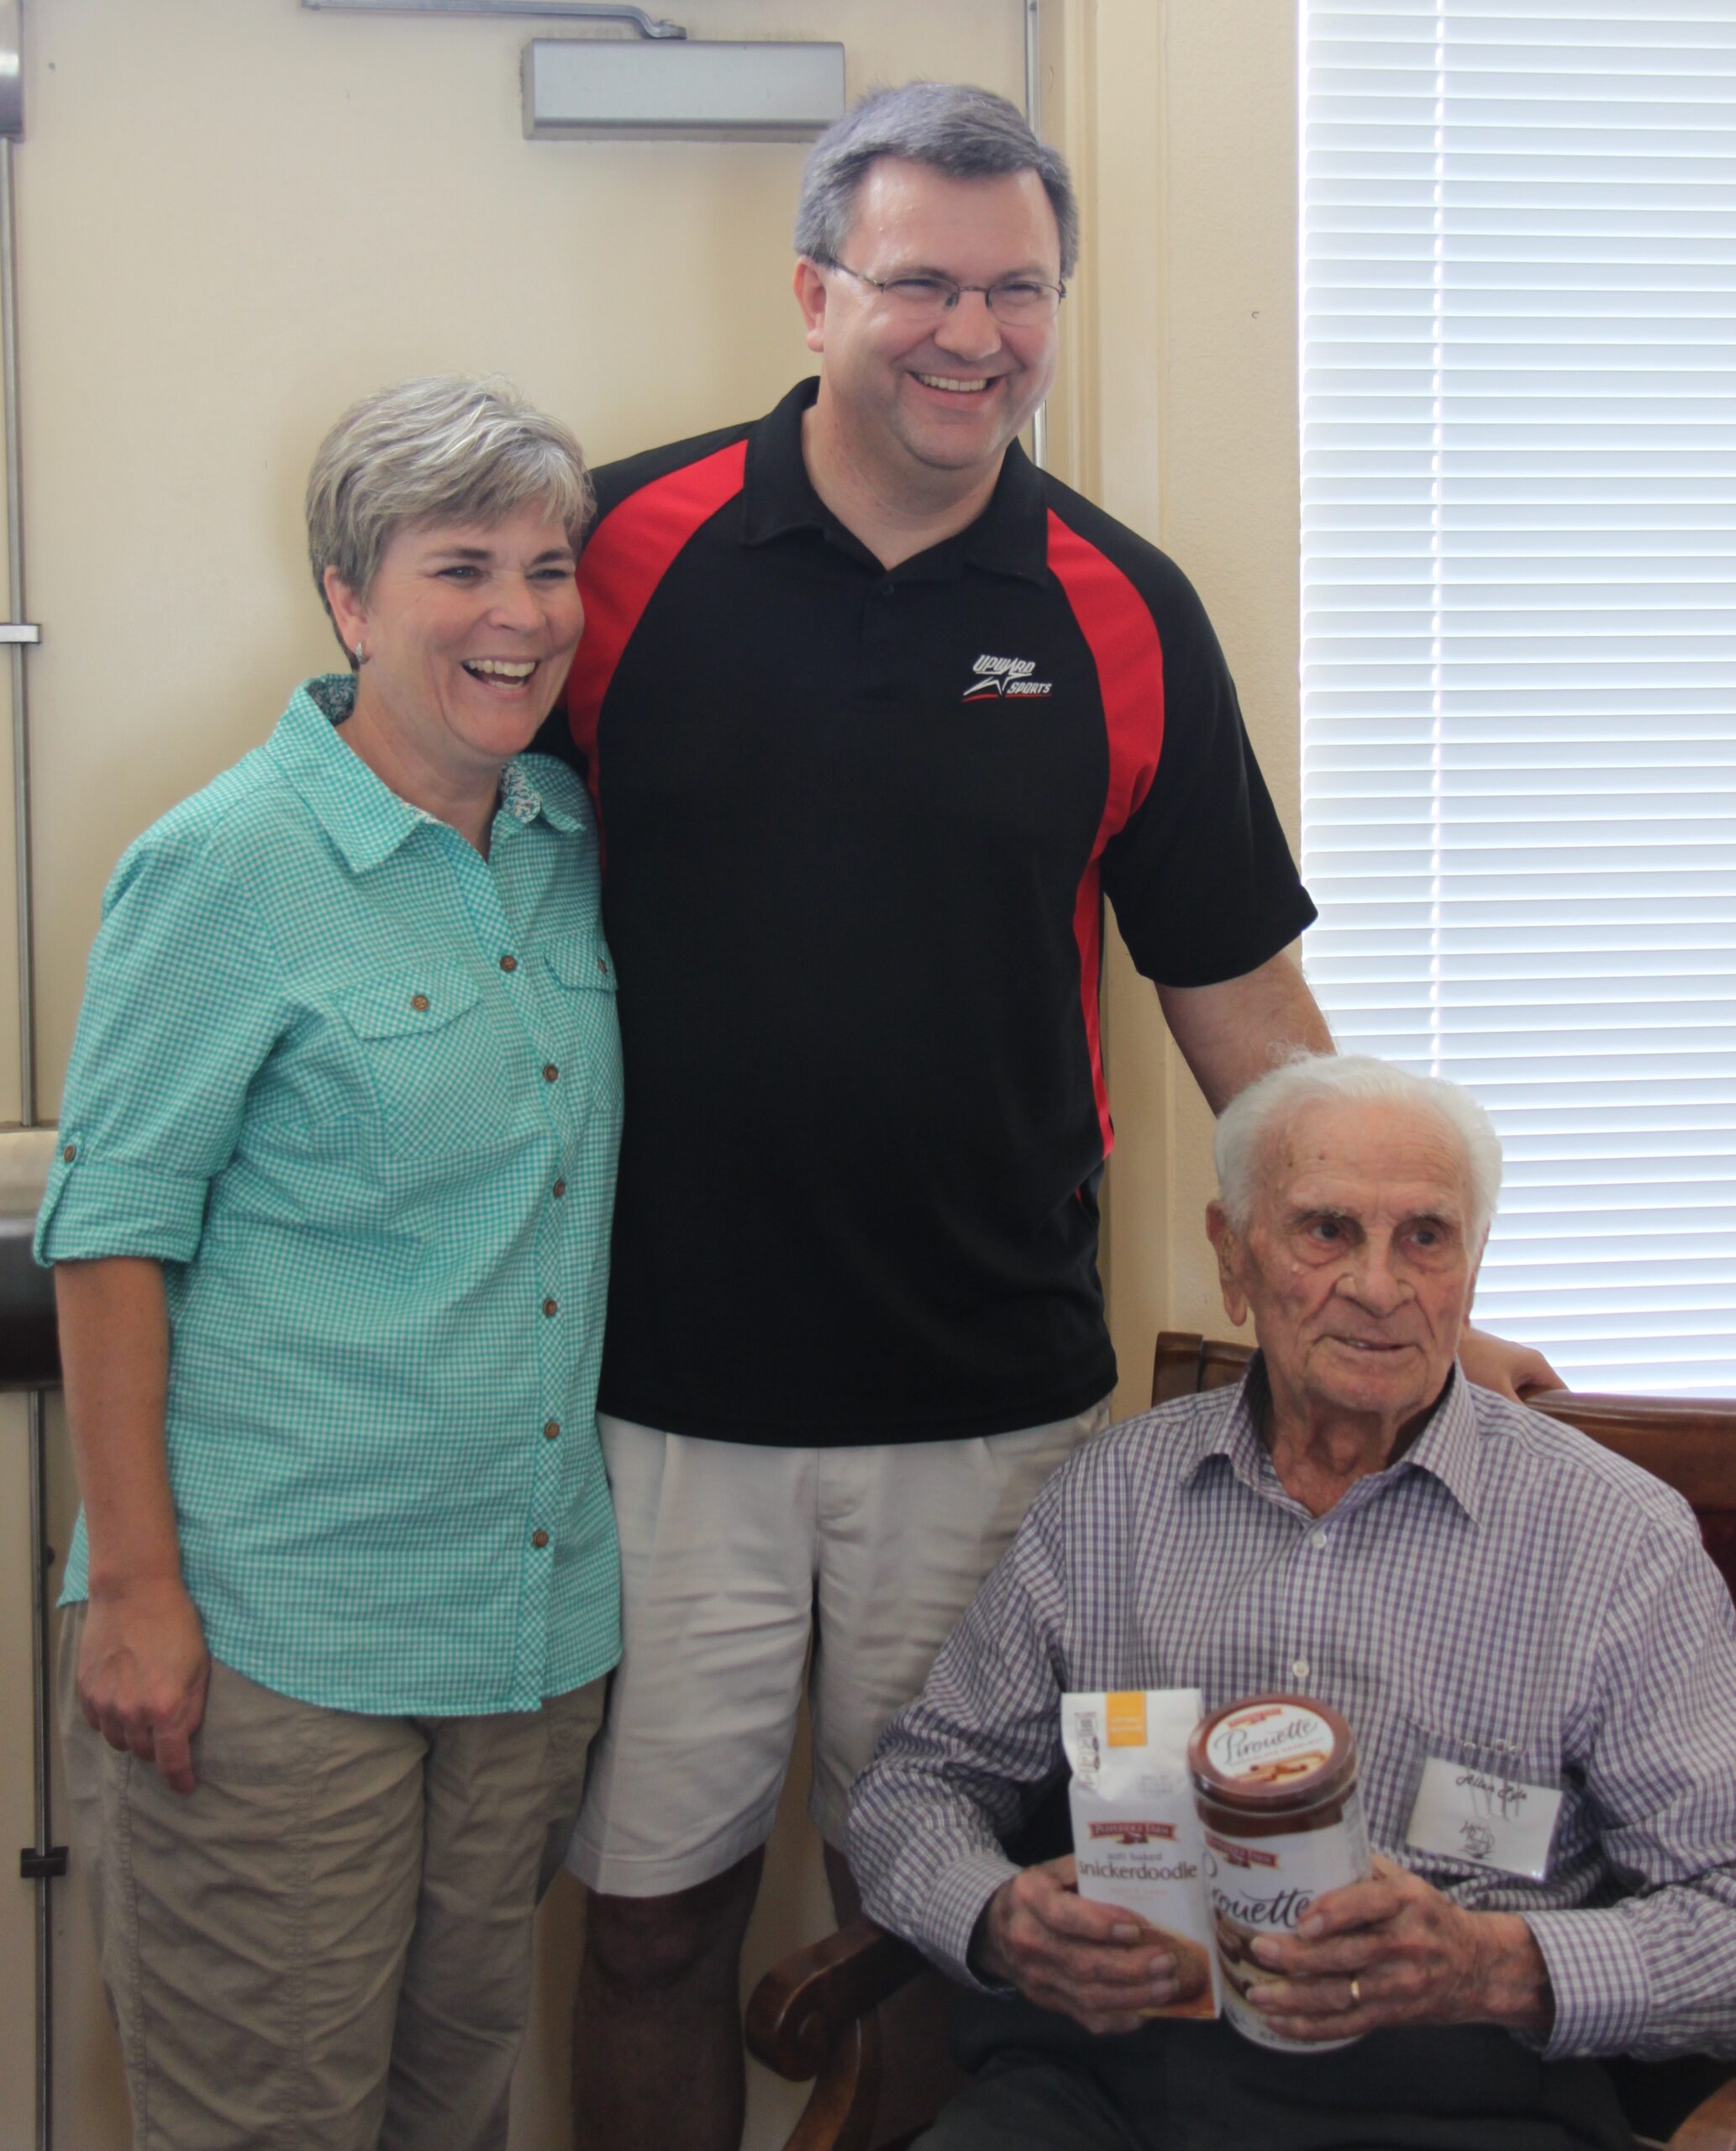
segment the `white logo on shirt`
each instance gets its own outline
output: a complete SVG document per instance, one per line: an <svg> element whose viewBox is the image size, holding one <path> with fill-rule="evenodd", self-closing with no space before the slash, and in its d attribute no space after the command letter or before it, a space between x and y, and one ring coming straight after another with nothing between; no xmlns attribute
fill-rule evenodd
<svg viewBox="0 0 1736 2151"><path fill-rule="evenodd" d="M1051 692L1051 681L1034 680L1035 660L985 654L976 658L961 699L967 702L997 697L1046 697Z"/></svg>

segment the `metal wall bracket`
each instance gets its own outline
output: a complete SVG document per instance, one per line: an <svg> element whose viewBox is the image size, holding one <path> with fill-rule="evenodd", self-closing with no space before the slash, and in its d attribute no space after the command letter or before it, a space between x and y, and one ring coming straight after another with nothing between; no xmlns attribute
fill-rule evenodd
<svg viewBox="0 0 1736 2151"><path fill-rule="evenodd" d="M41 639L40 627L36 623L0 623L0 644L39 644Z"/></svg>
<svg viewBox="0 0 1736 2151"><path fill-rule="evenodd" d="M808 142L844 110L845 50L842 43L687 41L651 48L630 39L533 39L524 47L521 70L524 133L527 138L660 140Z"/></svg>
<svg viewBox="0 0 1736 2151"><path fill-rule="evenodd" d="M30 1880L63 1878L68 1870L68 1848L61 1844L41 1852L29 1847L21 1849L19 1855L19 1871L21 1879Z"/></svg>
<svg viewBox="0 0 1736 2151"><path fill-rule="evenodd" d="M510 15L598 20L617 20L632 24L641 37L655 39L686 39L687 29L671 20L655 19L637 6L599 4L599 0L301 0L304 8L353 12L386 12L479 15Z"/></svg>

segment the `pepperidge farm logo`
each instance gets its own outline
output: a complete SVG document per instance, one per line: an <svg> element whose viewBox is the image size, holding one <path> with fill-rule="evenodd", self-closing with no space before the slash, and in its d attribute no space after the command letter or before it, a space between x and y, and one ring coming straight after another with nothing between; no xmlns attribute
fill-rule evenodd
<svg viewBox="0 0 1736 2151"><path fill-rule="evenodd" d="M976 659L961 698L965 702L985 701L991 698L1035 697L1049 696L1052 682L1034 679L1035 660L985 654Z"/></svg>

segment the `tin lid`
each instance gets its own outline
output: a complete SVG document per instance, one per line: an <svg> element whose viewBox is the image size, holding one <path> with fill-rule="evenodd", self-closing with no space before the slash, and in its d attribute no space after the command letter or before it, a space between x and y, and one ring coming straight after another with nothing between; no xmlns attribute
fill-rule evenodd
<svg viewBox="0 0 1736 2151"><path fill-rule="evenodd" d="M1282 1693L1240 1700L1207 1716L1195 1730L1189 1743L1189 1765L1197 1791L1213 1801L1255 1814L1281 1813L1313 1807L1344 1795L1355 1780L1357 1764L1354 1740L1344 1717L1332 1707L1312 1697Z"/></svg>

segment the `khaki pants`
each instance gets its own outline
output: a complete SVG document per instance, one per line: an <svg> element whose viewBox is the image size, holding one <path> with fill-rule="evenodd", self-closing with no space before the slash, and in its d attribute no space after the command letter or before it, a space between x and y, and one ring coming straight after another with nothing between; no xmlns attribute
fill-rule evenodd
<svg viewBox="0 0 1736 2151"><path fill-rule="evenodd" d="M602 1714L601 1680L529 1713L431 1719L374 1717L293 1701L213 1664L205 1718L192 1747L197 1791L177 1796L151 1766L112 1749L82 1719L74 1684L85 1609L68 1608L60 1647L60 1712L76 1853L91 1875L104 1983L124 2051L138 2151L496 2151L506 2143L508 2086L529 2010L533 1911L559 1863L581 1801L587 1749Z"/></svg>

